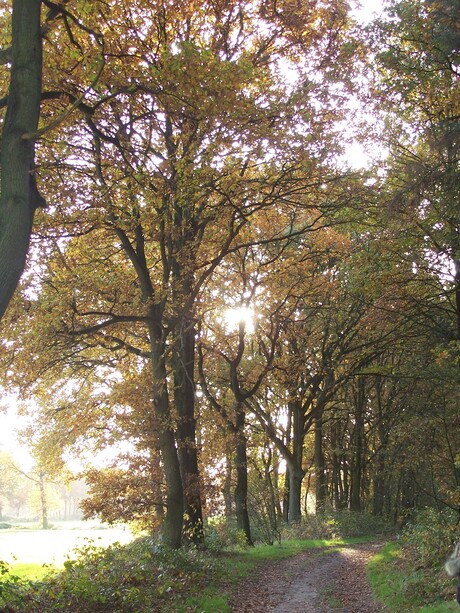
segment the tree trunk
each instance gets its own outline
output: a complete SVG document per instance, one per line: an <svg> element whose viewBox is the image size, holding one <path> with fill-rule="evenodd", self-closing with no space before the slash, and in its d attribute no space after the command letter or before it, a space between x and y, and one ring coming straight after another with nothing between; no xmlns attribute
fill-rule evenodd
<svg viewBox="0 0 460 613"><path fill-rule="evenodd" d="M355 425L353 435L353 458L350 477L350 510L358 512L362 510L361 499L361 491L363 470L364 450L364 417L365 391L364 378L358 379L358 386L356 394L355 407Z"/></svg>
<svg viewBox="0 0 460 613"><path fill-rule="evenodd" d="M456 339L460 341L460 258L458 259L456 258L454 262L455 270L454 285L455 283L455 300L456 322ZM460 254L458 253L455 255L459 256Z"/></svg>
<svg viewBox="0 0 460 613"><path fill-rule="evenodd" d="M327 488L325 471L325 467L323 447L323 425L322 414L318 414L315 419L315 464L316 486L316 514L320 514L325 511L327 498Z"/></svg>
<svg viewBox="0 0 460 613"><path fill-rule="evenodd" d="M298 466L292 466L289 471L289 476L290 480L289 485L289 523L291 524L300 523L301 519L301 488L304 475L304 471L299 471Z"/></svg>
<svg viewBox="0 0 460 613"><path fill-rule="evenodd" d="M375 516L382 516L384 513L385 491L385 482L383 474L384 474L385 462L382 454L379 453L376 460L375 474L373 480L373 492L372 511Z"/></svg>
<svg viewBox="0 0 460 613"><path fill-rule="evenodd" d="M43 473L40 473L38 482L40 494L41 513L42 519L42 529L46 531L49 527L48 516L48 508L47 504L48 504L46 493L46 485L44 475Z"/></svg>
<svg viewBox="0 0 460 613"><path fill-rule="evenodd" d="M304 475L304 471L302 467L303 461L304 431L304 420L303 409L300 403L292 403L292 453L293 463L289 467L289 512L288 519L289 523L299 523L301 520L301 488Z"/></svg>
<svg viewBox="0 0 460 613"><path fill-rule="evenodd" d="M289 467L287 464L284 482L283 495L283 522L287 524L289 521L289 503L290 495L289 497L290 481L290 472Z"/></svg>
<svg viewBox="0 0 460 613"><path fill-rule="evenodd" d="M289 496L290 482L290 473L289 464L287 464L284 482L283 495L283 522L288 524L289 520L289 502L290 494ZM288 410L286 430L286 434L285 445L288 450L291 443L292 425L292 421L293 403L288 403Z"/></svg>
<svg viewBox="0 0 460 613"><path fill-rule="evenodd" d="M181 318L181 327L178 333L174 364L174 395L178 418L176 436L184 492L185 512L184 533L187 539L196 544L202 543L204 538L201 494L196 439L195 398L194 369L195 359L195 331L190 319Z"/></svg>
<svg viewBox="0 0 460 613"><path fill-rule="evenodd" d="M149 450L150 454L150 464L152 468L152 489L155 501L154 508L154 516L160 520L164 520L165 511L163 502L162 489L160 484L158 481L158 475L162 474L161 459L161 453L158 447L158 441L156 437L155 442L155 446Z"/></svg>
<svg viewBox="0 0 460 613"><path fill-rule="evenodd" d="M166 485L166 511L162 529L163 542L169 547L176 549L181 546L184 509L184 496L180 468L173 429L172 417L170 413L167 383L167 373L164 359L166 349L160 327L151 322L149 327L151 348L151 359L153 378L153 398L158 428L158 441L163 463Z"/></svg>
<svg viewBox="0 0 460 613"><path fill-rule="evenodd" d="M245 415L244 408L239 404L237 408L236 425L236 452L235 457L236 479L236 485L234 495L238 528L244 532L248 545L253 546L250 528L250 523L248 511L248 487L247 464L247 440L244 432L245 420Z"/></svg>
<svg viewBox="0 0 460 613"><path fill-rule="evenodd" d="M384 514L384 506L386 495L386 482L385 478L386 458L387 434L385 429L383 412L382 389L382 378L378 376L375 383L377 411L377 417L378 421L376 429L378 437L378 446L379 446L375 460L373 483L373 493L372 510L374 515L381 516Z"/></svg>
<svg viewBox="0 0 460 613"><path fill-rule="evenodd" d="M23 271L27 255L35 210L44 203L37 192L34 174L34 139L22 136L33 134L37 129L40 109L42 64L42 46L40 20L41 0L13 0L12 49L11 75L6 114L3 127L0 158L1 170L0 183L1 187L0 206L0 318L3 316Z"/></svg>
<svg viewBox="0 0 460 613"><path fill-rule="evenodd" d="M277 452L275 450L276 456L276 460L273 464L273 477L272 481L273 485L275 499L274 500L274 505L275 505L277 521L281 521L283 516L283 512L281 507L280 496L280 487L279 483L280 479L279 470L279 457Z"/></svg>
<svg viewBox="0 0 460 613"><path fill-rule="evenodd" d="M233 461L232 457L233 453L233 449L229 449L230 445L226 449L226 458L225 475L223 487L223 492L225 513L225 517L228 518L232 516L232 492L231 494L232 486L232 477Z"/></svg>

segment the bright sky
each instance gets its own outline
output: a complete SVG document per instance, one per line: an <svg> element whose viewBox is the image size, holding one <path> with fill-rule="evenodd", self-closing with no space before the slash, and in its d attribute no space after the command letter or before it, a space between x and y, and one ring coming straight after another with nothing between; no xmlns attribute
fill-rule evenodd
<svg viewBox="0 0 460 613"><path fill-rule="evenodd" d="M356 17L363 22L366 23L372 20L375 16L377 14L381 12L383 8L383 0L363 0L360 2L357 0L352 0L351 4L357 7L354 10Z"/></svg>
<svg viewBox="0 0 460 613"><path fill-rule="evenodd" d="M2 394L0 388L0 451L7 451L11 453L16 461L23 470L30 470L33 464L33 461L26 447L20 445L17 438L16 432L20 426L25 427L25 420L20 418L17 414L17 401L12 395Z"/></svg>

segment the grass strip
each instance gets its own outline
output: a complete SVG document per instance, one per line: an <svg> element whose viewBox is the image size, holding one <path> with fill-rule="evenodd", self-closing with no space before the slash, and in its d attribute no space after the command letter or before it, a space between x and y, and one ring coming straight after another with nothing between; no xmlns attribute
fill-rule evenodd
<svg viewBox="0 0 460 613"><path fill-rule="evenodd" d="M367 575L376 598L385 605L385 610L391 613L399 613L403 612L414 613L446 613L459 610L458 604L454 601L437 603L423 606L422 598L413 590L409 589L411 575L403 565L403 550L397 542L388 542L369 562L367 568Z"/></svg>
<svg viewBox="0 0 460 613"><path fill-rule="evenodd" d="M29 563L18 563L10 566L10 574L23 579L27 579L32 581L36 581L41 580L46 576L47 576L54 571L58 572L58 569L50 565L44 565Z"/></svg>

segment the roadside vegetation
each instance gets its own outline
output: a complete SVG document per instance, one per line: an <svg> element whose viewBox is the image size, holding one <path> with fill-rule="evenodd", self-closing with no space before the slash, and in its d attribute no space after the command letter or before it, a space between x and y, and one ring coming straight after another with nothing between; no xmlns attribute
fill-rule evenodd
<svg viewBox="0 0 460 613"><path fill-rule="evenodd" d="M381 551L371 561L368 566L368 576L376 597L385 604L387 611L397 613L401 611L440 613L459 610L455 600L456 580L448 577L444 570L444 562L458 538L458 527L455 513L445 510L439 513L431 509L425 509L417 514L400 532L397 539L387 543Z"/></svg>
<svg viewBox="0 0 460 613"><path fill-rule="evenodd" d="M77 550L75 560L66 561L63 569L22 564L11 567L1 564L2 581L0 585L0 610L10 613L47 611L71 611L75 613L166 611L184 612L189 611L221 612L230 611L228 602L231 590L261 562L289 557L309 548L330 547L369 539L376 531L389 535L389 527L364 514L343 513L338 515L326 515L321 519L313 517L296 527L282 532L280 541L273 545L261 542L255 547L248 547L242 534L231 523L218 523L208 527L206 534L206 548L184 547L175 551L164 547L150 537L142 537L127 545L115 544L108 548L99 548L89 544Z"/></svg>
<svg viewBox="0 0 460 613"><path fill-rule="evenodd" d="M71 611L75 613L132 612L157 611L230 613L229 599L238 582L249 576L256 566L265 561L283 559L310 548L333 547L379 538L387 543L368 564L368 577L376 597L390 613L407 612L443 613L458 610L455 601L455 581L447 577L442 565L456 538L455 516L446 510L440 513L427 509L419 513L399 531L370 515L346 512L309 517L299 525L283 528L279 541L270 546L261 540L253 547L248 547L242 533L231 523L222 521L207 526L205 548L198 548L193 545L176 550L166 548L150 537L141 537L127 545L115 544L105 549L90 543L75 551L75 558L66 562L63 568L20 563L11 566L1 563L0 611L8 613L50 611Z"/></svg>

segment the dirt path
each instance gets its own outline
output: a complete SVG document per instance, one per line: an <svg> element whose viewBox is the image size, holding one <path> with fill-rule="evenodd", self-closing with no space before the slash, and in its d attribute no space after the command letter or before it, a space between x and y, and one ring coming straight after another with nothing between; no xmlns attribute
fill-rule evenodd
<svg viewBox="0 0 460 613"><path fill-rule="evenodd" d="M233 613L377 613L385 610L373 600L371 590L366 580L366 563L382 546L378 543L369 543L362 545L345 546L331 552L326 549L309 550L291 558L273 563L264 564L251 578L238 586L238 592L234 596L231 603Z"/></svg>

